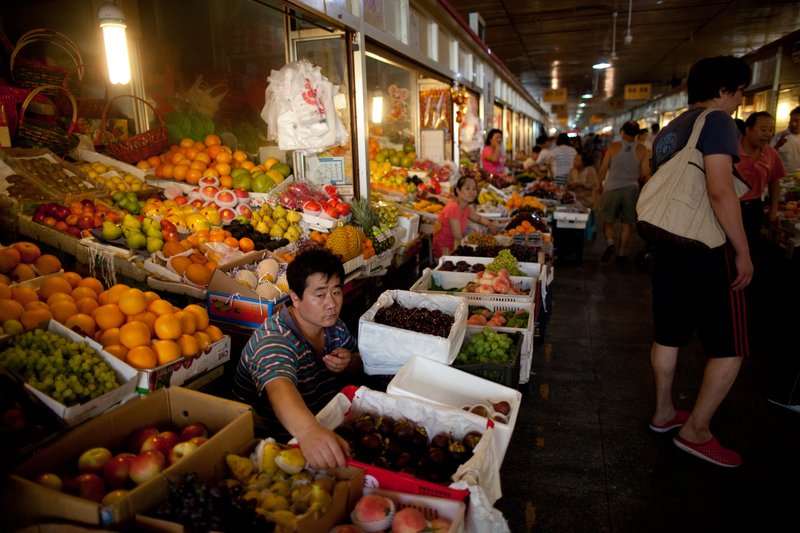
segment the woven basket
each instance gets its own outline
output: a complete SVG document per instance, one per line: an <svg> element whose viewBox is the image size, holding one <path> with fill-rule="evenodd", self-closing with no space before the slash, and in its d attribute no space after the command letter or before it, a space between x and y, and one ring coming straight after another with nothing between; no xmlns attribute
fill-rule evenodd
<svg viewBox="0 0 800 533"><path fill-rule="evenodd" d="M115 158L121 161L134 164L165 151L169 149L169 137L167 127L157 110L144 99L131 95L122 95L114 98L107 103L102 112L101 121L102 132L100 138ZM117 142L109 142L110 135L106 130L106 114L115 100L125 97L134 98L145 103L153 110L161 125L150 129L145 132Z"/></svg>
<svg viewBox="0 0 800 533"><path fill-rule="evenodd" d="M20 88L8 86L0 77L0 106L4 106L7 122L9 126L11 138L15 136L18 118L17 106L24 102L30 91ZM42 103L47 103L48 99L40 94L36 94L33 100Z"/></svg>
<svg viewBox="0 0 800 533"><path fill-rule="evenodd" d="M67 84L67 88L71 91L77 91L83 75L82 60L79 50L71 40L62 34L53 30L45 29L35 29L23 35L19 40L11 55L10 68L13 81L16 86L30 90L43 86L54 86L56 89L48 89L43 93L48 96L55 96L61 93L58 89L71 69L47 64L18 56L21 49L25 46L34 42L47 42L59 47L66 52L75 63L78 68L78 76Z"/></svg>
<svg viewBox="0 0 800 533"><path fill-rule="evenodd" d="M64 154L76 147L79 141L78 136L70 132L77 130L77 106L72 96L66 89L56 86L44 86L33 89L23 103L18 122L18 139L28 145L46 148L57 154ZM55 124L47 124L34 120L24 121L24 116L28 105L36 94L46 90L65 91L73 104L71 124L67 131ZM55 108L54 104L48 100L49 104Z"/></svg>
<svg viewBox="0 0 800 533"><path fill-rule="evenodd" d="M101 99L75 97L75 101L77 105L77 114L78 118L90 119L100 118L102 114L103 108L108 104L108 84L105 78L99 70L94 67L89 67L100 74L105 86L105 96ZM60 113L66 115L70 113L72 108L72 104L66 94L60 93L54 97L54 101ZM62 87L68 90L68 81L71 75L78 73L83 68L88 67L81 64L81 66L71 69L62 82ZM78 88L80 89L83 80L79 78Z"/></svg>

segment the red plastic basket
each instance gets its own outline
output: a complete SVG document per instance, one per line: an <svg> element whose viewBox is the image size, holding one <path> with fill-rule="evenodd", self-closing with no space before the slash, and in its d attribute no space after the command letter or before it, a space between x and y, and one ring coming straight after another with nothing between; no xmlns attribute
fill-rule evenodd
<svg viewBox="0 0 800 533"><path fill-rule="evenodd" d="M135 164L139 161L147 159L169 149L169 140L168 129L158 111L144 99L131 95L121 95L110 100L103 109L101 120L102 132L99 139L104 143L115 158L126 163ZM153 110L161 125L150 129L145 132L117 142L109 142L110 135L106 129L106 115L114 101L124 97L130 97L141 101L148 105Z"/></svg>

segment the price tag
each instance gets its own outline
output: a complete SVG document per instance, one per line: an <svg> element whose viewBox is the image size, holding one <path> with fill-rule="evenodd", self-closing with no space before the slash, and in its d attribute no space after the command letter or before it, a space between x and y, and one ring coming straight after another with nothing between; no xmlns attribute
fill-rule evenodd
<svg viewBox="0 0 800 533"><path fill-rule="evenodd" d="M522 233L516 233L514 234L512 242L513 244L524 245L526 244L526 234Z"/></svg>
<svg viewBox="0 0 800 533"><path fill-rule="evenodd" d="M538 233L534 233L528 234L528 246L541 247L542 243L542 234L537 232Z"/></svg>

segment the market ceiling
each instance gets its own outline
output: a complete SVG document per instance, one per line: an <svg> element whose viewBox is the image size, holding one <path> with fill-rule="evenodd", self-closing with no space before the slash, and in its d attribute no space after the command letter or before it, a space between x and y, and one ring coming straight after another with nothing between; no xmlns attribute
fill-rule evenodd
<svg viewBox="0 0 800 533"><path fill-rule="evenodd" d="M625 44L628 27L629 2L624 0L601 3L596 0L524 1L502 0L449 0L465 21L469 21L469 12L477 11L486 22L486 44L519 79L531 95L541 101L544 89L567 88L569 123L573 123L581 102L587 103L577 124L586 124L593 114L606 112L606 100L623 98L625 84L652 83L652 95L664 92L684 81L692 64L703 57L722 55L742 56L797 30L800 25L800 2L775 0L696 1L688 0L632 0L630 44ZM612 67L600 72L592 68L600 57L611 58L613 45L613 14L618 13L616 24L616 59L611 59ZM626 107L634 107L644 101L627 101ZM582 99L581 95L594 93L593 99ZM549 104L542 104L546 111L550 111Z"/></svg>

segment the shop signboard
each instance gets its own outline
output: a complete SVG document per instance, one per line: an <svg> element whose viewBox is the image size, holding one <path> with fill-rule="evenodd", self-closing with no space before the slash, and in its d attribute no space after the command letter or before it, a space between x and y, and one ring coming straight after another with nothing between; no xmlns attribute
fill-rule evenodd
<svg viewBox="0 0 800 533"><path fill-rule="evenodd" d="M624 99L609 99L606 104L607 111L624 110L625 106L625 102Z"/></svg>
<svg viewBox="0 0 800 533"><path fill-rule="evenodd" d="M555 113L558 118L568 118L568 109L567 104L555 104L551 106L551 113Z"/></svg>
<svg viewBox="0 0 800 533"><path fill-rule="evenodd" d="M630 85L625 85L625 90L624 92L625 100L644 99L649 99L651 94L651 84L632 84Z"/></svg>
<svg viewBox="0 0 800 533"><path fill-rule="evenodd" d="M560 124L565 124L568 122L568 118L566 117L558 117L558 119L557 119Z"/></svg>
<svg viewBox="0 0 800 533"><path fill-rule="evenodd" d="M567 100L567 90L564 88L560 89L545 89L543 93L543 102L563 102Z"/></svg>
<svg viewBox="0 0 800 533"><path fill-rule="evenodd" d="M599 113L590 117L589 123L599 123L606 119L607 117L607 113Z"/></svg>

